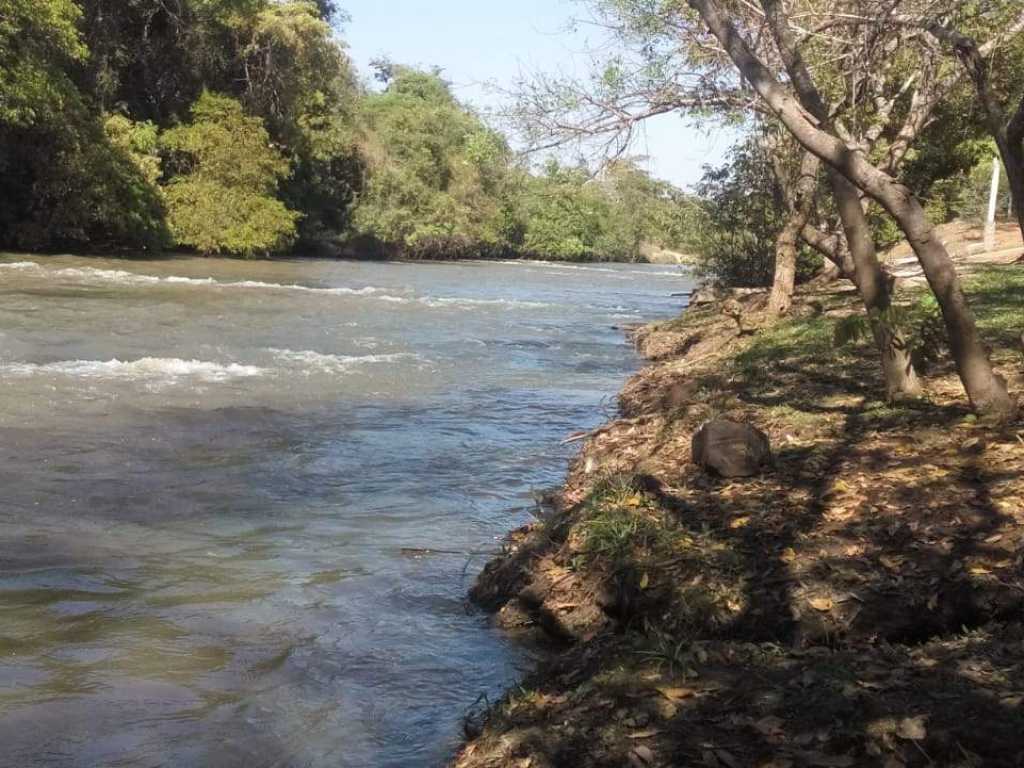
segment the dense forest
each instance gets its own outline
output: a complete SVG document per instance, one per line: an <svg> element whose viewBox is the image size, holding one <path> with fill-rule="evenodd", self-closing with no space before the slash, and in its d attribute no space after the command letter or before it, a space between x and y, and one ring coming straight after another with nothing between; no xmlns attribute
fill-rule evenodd
<svg viewBox="0 0 1024 768"><path fill-rule="evenodd" d="M647 247L681 248L696 208L681 192L648 176L634 161L622 160L595 176L582 167L554 162L532 169L478 113L458 101L441 74L379 61L371 87L355 72L339 33L344 14L329 0L0 0L0 172L6 180L0 193L0 246L26 250L154 250L170 248L247 256L326 246L341 254L415 257L524 256L560 259L636 260Z"/></svg>

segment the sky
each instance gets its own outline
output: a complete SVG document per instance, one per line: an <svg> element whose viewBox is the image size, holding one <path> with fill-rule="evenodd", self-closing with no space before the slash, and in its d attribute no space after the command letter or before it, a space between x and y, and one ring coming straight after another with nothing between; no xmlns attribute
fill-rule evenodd
<svg viewBox="0 0 1024 768"><path fill-rule="evenodd" d="M361 74L369 78L371 60L384 57L398 63L420 66L439 66L461 101L483 109L496 106L501 97L489 84L510 84L524 74L537 72L585 74L587 50L603 45L606 37L586 23L571 30L573 20L585 15L585 7L571 0L344 0L341 5L351 18L342 28L342 35ZM737 134L722 128L698 128L679 115L665 115L647 122L631 154L646 156L650 173L686 189L699 181L704 164L720 165Z"/></svg>

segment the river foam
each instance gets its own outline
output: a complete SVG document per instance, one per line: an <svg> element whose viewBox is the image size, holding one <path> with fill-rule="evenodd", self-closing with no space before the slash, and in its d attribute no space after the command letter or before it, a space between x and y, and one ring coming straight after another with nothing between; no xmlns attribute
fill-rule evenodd
<svg viewBox="0 0 1024 768"><path fill-rule="evenodd" d="M272 349L268 350L285 366L296 369L308 376L317 373L329 373L333 374L347 372L358 366L370 364L379 364L392 363L404 360L423 360L422 356L412 353L395 353L354 356L326 354L308 350L299 351L286 349Z"/></svg>
<svg viewBox="0 0 1024 768"><path fill-rule="evenodd" d="M245 289L260 289L341 295L369 296L382 293L385 289L375 287L353 288L342 287L326 288L251 280L230 282L223 282L210 278L194 278L183 276L169 276L163 277L136 273L123 270L113 270L89 267L79 268L47 268L35 262L14 262L0 265L0 269L12 269L37 272L42 276L58 279L64 279L86 283L110 283L120 285L148 286L161 284L206 287Z"/></svg>
<svg viewBox="0 0 1024 768"><path fill-rule="evenodd" d="M214 382L261 376L267 371L261 367L234 363L224 364L207 361L146 357L131 361L113 359L104 361L88 360L59 361L41 364L18 362L0 364L0 376L25 377L51 375L81 378L145 380L173 380L185 378Z"/></svg>
<svg viewBox="0 0 1024 768"><path fill-rule="evenodd" d="M523 259L525 260L502 260L493 262L504 265L537 268L557 270L602 273L625 277L632 277L636 276L643 277L657 276L664 277L680 277L682 273L678 271L644 271L632 269L618 269L588 265Z"/></svg>
<svg viewBox="0 0 1024 768"><path fill-rule="evenodd" d="M218 383L260 377L280 376L284 377L345 374L366 365L393 364L404 360L425 362L421 356L413 353L400 353L357 355L334 355L307 350L271 349L265 351L273 357L273 365L258 365L233 362L219 362L176 358L146 357L135 360L73 360L38 363L10 361L0 363L0 378L59 377L90 379L124 380L171 384L180 381L187 383L201 382Z"/></svg>
<svg viewBox="0 0 1024 768"><path fill-rule="evenodd" d="M417 304L432 308L470 309L476 307L492 307L512 309L531 309L555 306L544 302L503 299L476 299L456 297L407 296L395 295L384 288L369 286L360 288L340 287L320 287L250 280L229 282L218 281L212 278L194 278L183 276L152 276L127 271L87 267L79 268L48 268L35 262L0 263L0 269L6 269L37 273L41 277L57 280L65 280L87 284L105 284L142 287L164 285L204 287L219 289L267 290L272 291L292 291L329 296L364 297L395 304Z"/></svg>

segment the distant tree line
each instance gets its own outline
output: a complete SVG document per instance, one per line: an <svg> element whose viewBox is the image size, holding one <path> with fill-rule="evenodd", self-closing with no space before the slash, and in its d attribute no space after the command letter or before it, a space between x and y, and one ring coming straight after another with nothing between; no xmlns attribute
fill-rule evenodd
<svg viewBox="0 0 1024 768"><path fill-rule="evenodd" d="M553 163L531 171L503 136L456 98L440 73L381 62L375 67L379 88L362 86L338 36L340 10L328 0L0 0L0 246L19 250L187 248L205 254L261 255L332 242L349 253L434 258L502 255L579 260L637 260L647 247L684 248L696 208L693 201L669 185L653 179L634 162L623 159L595 178L582 167Z"/></svg>

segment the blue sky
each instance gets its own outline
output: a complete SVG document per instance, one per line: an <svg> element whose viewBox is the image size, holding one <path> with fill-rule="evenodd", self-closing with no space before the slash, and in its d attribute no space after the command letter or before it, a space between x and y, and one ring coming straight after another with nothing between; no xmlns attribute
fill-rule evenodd
<svg viewBox="0 0 1024 768"><path fill-rule="evenodd" d="M496 0L343 0L343 7L352 18L341 30L362 75L369 76L369 61L383 56L400 63L426 66L439 65L462 101L482 107L493 106L499 97L487 85L493 82L509 84L523 73L540 71L584 74L587 49L602 45L603 35L592 27L578 26L575 32L570 29L573 19L585 15L585 7L572 0L519 0L515 3ZM719 128L698 129L679 116L667 115L648 122L632 153L649 156L649 171L684 188L699 180L703 164L720 164L735 135Z"/></svg>

